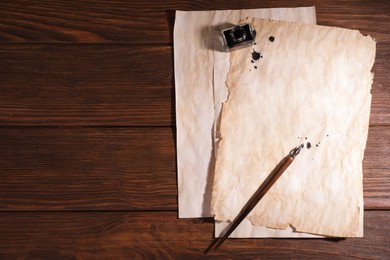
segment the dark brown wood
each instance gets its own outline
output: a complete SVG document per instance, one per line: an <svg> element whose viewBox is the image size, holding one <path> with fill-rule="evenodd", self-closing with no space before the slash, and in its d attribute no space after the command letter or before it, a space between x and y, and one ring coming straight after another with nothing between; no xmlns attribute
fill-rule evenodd
<svg viewBox="0 0 390 260"><path fill-rule="evenodd" d="M177 201L176 170L174 137L171 128L28 128L4 128L0 129L0 210L113 210L177 210Z"/></svg>
<svg viewBox="0 0 390 260"><path fill-rule="evenodd" d="M136 126L169 126L175 124L174 111L175 107L174 98L173 55L171 46L149 46L114 44L41 44L35 45L25 44L21 45L5 44L0 44L0 74L5 76L0 78L0 125L45 125ZM378 44L377 56L373 71L375 76L372 92L372 107L370 125L390 125L390 87L389 83L390 59L390 44Z"/></svg>
<svg viewBox="0 0 390 260"><path fill-rule="evenodd" d="M390 125L390 74L388 73L390 70L390 42L385 43L381 42L377 42L375 63L372 71L374 74L374 81L371 92L372 94L371 115L370 120L370 124L375 125Z"/></svg>
<svg viewBox="0 0 390 260"><path fill-rule="evenodd" d="M14 213L0 212L0 258L34 258L57 259L61 258L106 259L130 258L135 259L172 259L202 258L204 251L212 240L213 226L213 219L177 219L177 212L78 212L74 213L62 212L22 212ZM228 239L220 250L211 252L208 257L226 258L231 259L241 258L280 259L284 258L311 259L321 258L385 259L390 255L390 239L388 235L390 231L390 211L367 211L365 215L365 238L331 239Z"/></svg>
<svg viewBox="0 0 390 260"><path fill-rule="evenodd" d="M2 44L0 48L0 74L5 76L0 77L0 125L129 125L133 126L172 125L174 121L174 101L172 48L168 46L135 46L110 44L98 45L84 45L80 44L64 45L45 44L41 45L12 45Z"/></svg>
<svg viewBox="0 0 390 260"><path fill-rule="evenodd" d="M390 127L386 127L370 127L368 137L363 163L363 179L364 199L365 207L373 209L390 209L390 142Z"/></svg>
<svg viewBox="0 0 390 260"><path fill-rule="evenodd" d="M388 30L390 23L389 15L390 9L387 0L377 1L339 1L335 2L302 0L288 2L280 0L272 1L243 1L239 0L221 1L201 1L181 0L169 1L159 0L148 2L138 0L132 1L120 0L112 1L108 0L96 1L51 1L47 0L39 1L8 0L0 2L0 41L7 42L122 42L145 43L172 43L174 16L174 10L207 10L261 8L316 6L318 24L330 26L337 26L360 30L364 33L370 34L379 40L390 41Z"/></svg>
<svg viewBox="0 0 390 260"><path fill-rule="evenodd" d="M387 0L370 1L364 0L321 1L297 0L250 1L164 0L149 1L105 0L93 1L1 0L0 5L0 259L30 258L47 259L78 258L132 259L201 258L212 240L213 219L177 219L177 187L175 153L174 75L172 38L175 10L200 10L316 6L317 24L357 29L377 39L377 54L373 70L375 74L368 141L363 164L365 211L365 237L361 239L228 239L220 250L209 255L210 258L298 258L355 258L386 259L390 254L390 176L390 62L390 6Z"/></svg>
<svg viewBox="0 0 390 260"><path fill-rule="evenodd" d="M41 127L1 127L0 132L0 210L141 210L158 209L177 210L177 190L174 129L168 128L111 128L77 127L63 128ZM375 208L390 209L390 156L390 127L372 127L369 131L368 141L363 164L365 209Z"/></svg>

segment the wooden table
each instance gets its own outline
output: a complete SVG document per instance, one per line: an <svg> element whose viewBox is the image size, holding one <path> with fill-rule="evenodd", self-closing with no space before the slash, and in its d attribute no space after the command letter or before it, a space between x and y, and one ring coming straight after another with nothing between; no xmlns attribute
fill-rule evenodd
<svg viewBox="0 0 390 260"><path fill-rule="evenodd" d="M213 219L177 219L177 189L176 172L174 78L172 37L174 20L174 10L200 10L316 6L318 24L358 29L364 34L369 34L377 39L377 54L374 68L375 78L372 90L372 106L368 141L363 164L365 208L365 237L361 239L246 239L228 240L221 250L207 256L223 258L296 258L341 257L390 259L390 253L390 5L389 1L240 1L187 1L183 0L121 1L37 1L1 0L0 8L0 258L83 258L87 259L146 258L199 258L212 240Z"/></svg>

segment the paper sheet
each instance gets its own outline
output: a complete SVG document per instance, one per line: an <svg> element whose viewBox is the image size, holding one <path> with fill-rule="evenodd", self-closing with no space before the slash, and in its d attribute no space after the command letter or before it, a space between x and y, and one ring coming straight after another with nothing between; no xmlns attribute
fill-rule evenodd
<svg viewBox="0 0 390 260"><path fill-rule="evenodd" d="M219 30L236 23L241 19L248 17L255 17L312 23L316 23L314 6L305 8L284 8L241 10L207 11L185 12L177 10L174 31L174 52L175 74L177 146L179 218L211 217L210 208L212 181L212 177L214 173L213 141L215 110L218 118L219 106L224 101L226 89L225 82L229 66L229 54L221 51L216 38L220 35Z"/></svg>
<svg viewBox="0 0 390 260"><path fill-rule="evenodd" d="M253 225L275 229L330 236L351 237L362 236L363 204L362 163L368 130L371 96L370 92L373 76L371 72L375 57L375 42L371 37L361 35L359 31L313 25L256 19L248 19L257 32L256 44L253 48L234 51L230 55L230 69L227 82L229 93L228 101L223 106L220 127L221 140L218 149L212 200L212 210L217 220L226 221L232 220L272 170L292 148L302 143L306 147L277 182L248 216L248 220ZM252 53L260 53L258 61Z"/></svg>

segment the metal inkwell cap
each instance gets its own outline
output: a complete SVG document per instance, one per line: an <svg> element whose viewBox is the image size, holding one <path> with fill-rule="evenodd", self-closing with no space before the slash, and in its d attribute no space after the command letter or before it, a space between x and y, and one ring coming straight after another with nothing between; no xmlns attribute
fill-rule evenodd
<svg viewBox="0 0 390 260"><path fill-rule="evenodd" d="M237 49L241 47L245 47L252 44L254 42L256 34L251 25L247 23L246 24L242 24L235 26L234 27L222 30L222 36L226 51L229 51L233 49Z"/></svg>

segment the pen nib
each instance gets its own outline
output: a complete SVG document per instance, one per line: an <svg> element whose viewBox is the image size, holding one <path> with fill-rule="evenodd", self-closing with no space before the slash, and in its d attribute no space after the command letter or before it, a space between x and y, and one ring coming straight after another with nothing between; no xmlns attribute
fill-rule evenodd
<svg viewBox="0 0 390 260"><path fill-rule="evenodd" d="M303 144L302 144L298 146L293 149L290 153L290 155L294 158L299 154L301 149L303 148Z"/></svg>

